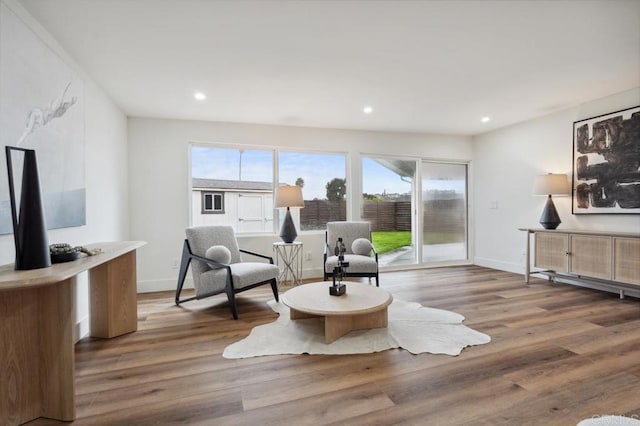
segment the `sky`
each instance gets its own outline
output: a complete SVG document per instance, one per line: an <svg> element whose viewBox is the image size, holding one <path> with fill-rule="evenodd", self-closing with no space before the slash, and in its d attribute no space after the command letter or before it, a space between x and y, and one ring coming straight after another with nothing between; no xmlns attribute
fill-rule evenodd
<svg viewBox="0 0 640 426"><path fill-rule="evenodd" d="M193 145L192 150L192 178L201 178L269 182L273 180L273 150L244 150L199 146ZM345 178L346 170L346 156L339 154L322 154L279 151L278 158L280 183L294 185L297 178L302 177L305 183L302 190L304 199L326 199L326 183L336 177ZM399 175L366 156L363 160L363 192L371 194L394 193L403 194L411 192L411 183L402 181ZM460 178L447 180L428 178L422 185L431 189L465 191L464 173ZM427 163L434 177L451 170L451 165ZM240 173L240 158L242 158L242 167Z"/></svg>
<svg viewBox="0 0 640 426"><path fill-rule="evenodd" d="M197 146L192 146L192 178L201 178L268 182L273 180L273 151L267 150L242 150L242 169L240 173L240 150ZM282 151L278 153L279 174L278 179L280 183L294 185L298 177L303 177L304 185L302 189L304 199L326 199L326 183L336 177L345 179L346 170L345 155L290 152Z"/></svg>

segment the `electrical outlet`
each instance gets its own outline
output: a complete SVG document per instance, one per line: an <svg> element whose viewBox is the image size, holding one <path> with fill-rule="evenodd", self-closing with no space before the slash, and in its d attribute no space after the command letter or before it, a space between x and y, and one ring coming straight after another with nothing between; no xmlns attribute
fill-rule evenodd
<svg viewBox="0 0 640 426"><path fill-rule="evenodd" d="M171 268L174 269L178 269L179 265L178 260L177 258L173 258L171 264Z"/></svg>
<svg viewBox="0 0 640 426"><path fill-rule="evenodd" d="M307 251L305 255L305 260L310 261L312 260L312 256L311 251Z"/></svg>

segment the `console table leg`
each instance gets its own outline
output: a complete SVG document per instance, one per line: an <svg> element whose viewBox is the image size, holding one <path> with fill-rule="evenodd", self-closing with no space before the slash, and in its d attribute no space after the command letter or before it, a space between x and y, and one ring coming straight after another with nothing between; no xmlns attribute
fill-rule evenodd
<svg viewBox="0 0 640 426"><path fill-rule="evenodd" d="M136 271L136 251L131 251L94 268L89 271L90 301L90 333L91 337L110 338L137 331L137 304Z"/></svg>
<svg viewBox="0 0 640 426"><path fill-rule="evenodd" d="M53 286L46 286L39 288L39 304L40 313L39 317L40 343L39 354L42 401L41 416L51 418L68 421L74 420L76 416L75 405L75 359L73 333L73 329L75 321L75 297L74 290L77 278L73 277Z"/></svg>
<svg viewBox="0 0 640 426"><path fill-rule="evenodd" d="M58 420L70 421L75 419L74 353L73 326L75 319L75 304L73 293L75 277L53 285L0 292L0 310L2 317L0 324L0 378L0 425L18 425L40 417L46 417Z"/></svg>

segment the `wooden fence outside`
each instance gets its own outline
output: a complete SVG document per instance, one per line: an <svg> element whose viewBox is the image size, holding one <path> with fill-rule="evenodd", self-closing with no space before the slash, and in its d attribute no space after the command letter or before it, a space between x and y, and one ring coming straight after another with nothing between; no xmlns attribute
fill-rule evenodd
<svg viewBox="0 0 640 426"><path fill-rule="evenodd" d="M425 232L464 233L466 216L464 199L448 199L446 200L430 200L425 203L423 220ZM362 219L370 222L372 231L411 231L411 201L386 202L364 201ZM346 201L305 200L305 208L300 210L300 217L302 230L325 230L327 221L335 221L346 220Z"/></svg>
<svg viewBox="0 0 640 426"><path fill-rule="evenodd" d="M346 201L312 200L305 200L304 203L305 207L300 210L300 220L302 230L326 230L326 223L332 221L342 221L346 220Z"/></svg>

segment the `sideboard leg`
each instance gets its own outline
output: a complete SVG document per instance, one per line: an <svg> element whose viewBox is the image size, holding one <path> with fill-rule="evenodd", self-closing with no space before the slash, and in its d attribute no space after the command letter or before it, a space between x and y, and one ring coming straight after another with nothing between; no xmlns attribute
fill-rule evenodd
<svg viewBox="0 0 640 426"><path fill-rule="evenodd" d="M524 279L526 284L530 283L529 282L530 276L530 233L527 229L526 236L525 261L525 274Z"/></svg>
<svg viewBox="0 0 640 426"><path fill-rule="evenodd" d="M619 291L620 299L625 299L625 294L623 289L620 289Z"/></svg>

